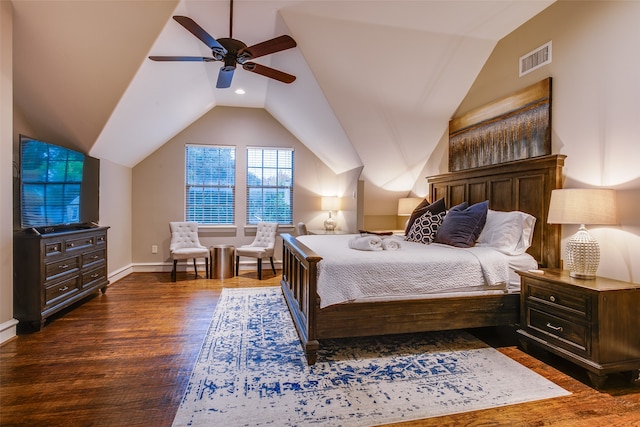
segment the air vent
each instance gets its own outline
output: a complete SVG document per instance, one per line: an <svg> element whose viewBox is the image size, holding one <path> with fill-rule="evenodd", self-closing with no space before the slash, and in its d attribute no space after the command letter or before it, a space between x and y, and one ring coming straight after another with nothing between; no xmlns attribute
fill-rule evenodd
<svg viewBox="0 0 640 427"><path fill-rule="evenodd" d="M519 75L520 77L543 66L552 62L552 43L551 41L521 57L519 61Z"/></svg>

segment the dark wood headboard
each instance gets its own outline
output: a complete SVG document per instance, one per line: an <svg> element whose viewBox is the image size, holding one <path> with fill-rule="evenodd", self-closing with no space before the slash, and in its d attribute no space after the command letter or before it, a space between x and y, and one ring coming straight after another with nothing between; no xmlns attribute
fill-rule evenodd
<svg viewBox="0 0 640 427"><path fill-rule="evenodd" d="M561 233L560 226L547 223L551 191L562 187L562 170L566 156L558 154L538 157L428 177L430 199L434 201L444 197L447 209L465 201L472 204L488 200L490 209L502 211L520 210L536 217L536 222L532 245L528 251L538 262L541 267L555 268L560 266L560 247Z"/></svg>

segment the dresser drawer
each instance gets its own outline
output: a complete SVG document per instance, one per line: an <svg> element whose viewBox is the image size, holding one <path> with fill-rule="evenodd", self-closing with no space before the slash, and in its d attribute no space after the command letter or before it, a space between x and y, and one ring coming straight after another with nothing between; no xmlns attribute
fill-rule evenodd
<svg viewBox="0 0 640 427"><path fill-rule="evenodd" d="M528 328L535 334L553 342L560 347L566 348L574 353L588 356L590 349L590 327L559 317L543 311L540 311L530 307L527 314Z"/></svg>
<svg viewBox="0 0 640 427"><path fill-rule="evenodd" d="M62 240L58 240L60 241L50 241L44 244L44 255L48 257L51 256L58 255L62 253L62 247L63 243Z"/></svg>
<svg viewBox="0 0 640 427"><path fill-rule="evenodd" d="M97 234L95 237L95 244L98 245L106 244L107 240L106 232L102 234Z"/></svg>
<svg viewBox="0 0 640 427"><path fill-rule="evenodd" d="M556 286L544 284L535 280L528 280L525 292L528 302L532 302L546 305L560 311L564 311L587 321L591 319L591 311L592 303L590 294L585 292L573 293Z"/></svg>
<svg viewBox="0 0 640 427"><path fill-rule="evenodd" d="M83 272L82 277L82 289L93 285L97 282L106 282L106 269L104 266L85 272Z"/></svg>
<svg viewBox="0 0 640 427"><path fill-rule="evenodd" d="M80 285L80 276L75 276L68 279L46 287L45 290L45 305L49 305L54 303L58 300L67 298L72 294L78 292Z"/></svg>
<svg viewBox="0 0 640 427"><path fill-rule="evenodd" d="M85 268L90 267L97 264L105 261L106 257L105 250L101 248L101 250L94 251L82 254L81 256L82 262L82 267Z"/></svg>
<svg viewBox="0 0 640 427"><path fill-rule="evenodd" d="M84 237L69 239L65 239L65 251L69 251L87 248L87 247L95 245L95 236L86 236Z"/></svg>
<svg viewBox="0 0 640 427"><path fill-rule="evenodd" d="M80 267L80 262L78 257L72 257L45 264L45 280L49 281L61 275L69 273L78 270Z"/></svg>

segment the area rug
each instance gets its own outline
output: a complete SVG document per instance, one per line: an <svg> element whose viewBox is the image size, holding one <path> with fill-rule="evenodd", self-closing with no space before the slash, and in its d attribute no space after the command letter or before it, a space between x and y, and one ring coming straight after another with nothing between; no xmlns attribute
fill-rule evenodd
<svg viewBox="0 0 640 427"><path fill-rule="evenodd" d="M562 396L570 393L502 354L464 331L441 332L369 338L322 341L318 361L314 366L308 366L281 290L277 287L223 289L223 291L174 422L175 426L368 426L433 417Z"/></svg>

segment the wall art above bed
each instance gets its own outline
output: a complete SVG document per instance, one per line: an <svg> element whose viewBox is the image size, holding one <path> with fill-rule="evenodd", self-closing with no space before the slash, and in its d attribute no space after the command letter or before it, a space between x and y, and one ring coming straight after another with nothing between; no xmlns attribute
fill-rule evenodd
<svg viewBox="0 0 640 427"><path fill-rule="evenodd" d="M457 171L547 155L551 153L551 77L533 85L471 111L462 116L451 120L449 126L449 172Z"/></svg>

